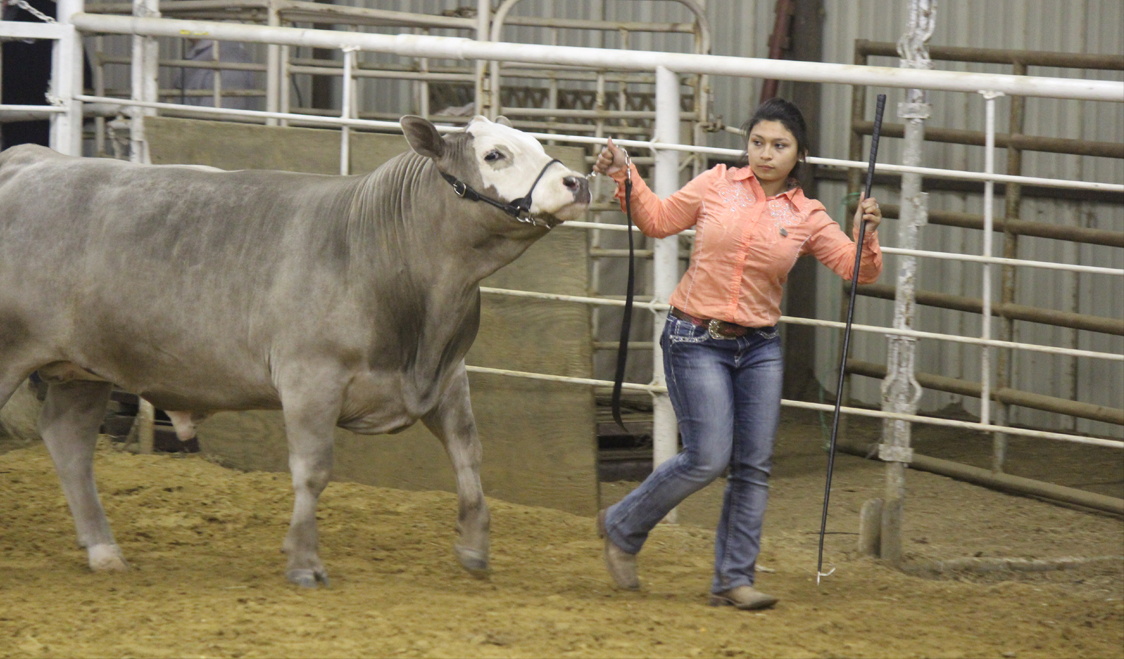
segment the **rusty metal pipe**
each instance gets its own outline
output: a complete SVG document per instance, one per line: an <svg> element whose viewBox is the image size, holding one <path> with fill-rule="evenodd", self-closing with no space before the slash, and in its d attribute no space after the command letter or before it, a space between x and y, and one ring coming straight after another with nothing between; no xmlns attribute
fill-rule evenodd
<svg viewBox="0 0 1124 659"><path fill-rule="evenodd" d="M1004 231L1008 229L1014 234L1055 239L1083 243L1124 248L1124 232L1100 229L1066 226L1041 222L1004 218L993 220L993 231ZM983 230L983 216L978 214L936 210L930 210L928 216L929 224ZM884 218L900 218L900 206L892 204L879 204ZM854 212L856 205L852 203L848 206L850 214Z"/></svg>
<svg viewBox="0 0 1124 659"><path fill-rule="evenodd" d="M982 63L1012 64L1020 62L1028 66L1038 66L1109 70L1124 70L1124 56L1041 51L935 46L929 47L929 57L934 60ZM876 42L864 40L855 40L855 55L899 57L896 42Z"/></svg>
<svg viewBox="0 0 1124 659"><path fill-rule="evenodd" d="M913 453L909 468L930 472L998 490L1039 497L1044 499L1077 505L1118 515L1124 515L1124 500L1083 490L1011 475L992 472L985 469L965 465L952 461ZM868 448L847 443L840 443L839 447L841 451L865 458L870 454Z"/></svg>
<svg viewBox="0 0 1124 659"><path fill-rule="evenodd" d="M1124 143L1099 142L1075 139L1044 137L1027 135L1017 134L995 134L995 143L997 148L1013 148L1021 150L1124 159ZM925 141L980 146L984 146L985 136L982 131L926 127ZM882 129L885 136L899 138L904 137L904 124L885 124ZM868 121L855 121L852 129L862 135L870 135L874 124Z"/></svg>
<svg viewBox="0 0 1124 659"><path fill-rule="evenodd" d="M769 38L769 59L782 59L790 49L792 40L791 33L792 22L795 11L793 0L777 0L775 7L776 18L772 34ZM759 103L774 98L777 94L779 81L775 79L765 79L763 83Z"/></svg>
<svg viewBox="0 0 1124 659"><path fill-rule="evenodd" d="M1109 407L1007 388L991 391L991 398L997 402L1066 415L1117 425L1124 425L1124 409ZM916 378L919 384L928 389L972 397L980 397L982 388L978 382L945 376L917 372ZM849 373L874 378L885 378L887 368L881 364L848 358L846 368Z"/></svg>
<svg viewBox="0 0 1124 659"><path fill-rule="evenodd" d="M1012 320L1019 320L1075 329L1100 332L1124 337L1124 320L1041 308L1011 303L992 304L992 315ZM982 313L982 299L928 291L917 291L916 303L922 305L974 313ZM896 287L892 285L881 284L859 285L858 294L865 296L891 300L895 299ZM849 282L844 288L849 290Z"/></svg>

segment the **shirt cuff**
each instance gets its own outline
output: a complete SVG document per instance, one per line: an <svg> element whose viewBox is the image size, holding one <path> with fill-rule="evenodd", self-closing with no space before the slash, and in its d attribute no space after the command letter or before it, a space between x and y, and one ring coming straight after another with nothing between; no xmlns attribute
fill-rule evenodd
<svg viewBox="0 0 1124 659"><path fill-rule="evenodd" d="M631 171L633 179L634 180L640 176L634 165L630 163L627 167L621 169L616 172L609 174L610 177L619 184L623 184L629 176L629 172Z"/></svg>
<svg viewBox="0 0 1124 659"><path fill-rule="evenodd" d="M864 250L876 251L880 251L877 229L866 233L864 241Z"/></svg>
<svg viewBox="0 0 1124 659"><path fill-rule="evenodd" d="M864 249L869 248L872 244L877 244L877 227L873 230L868 228L864 234ZM852 239L857 242L859 231L859 227L856 223L853 228L852 235Z"/></svg>

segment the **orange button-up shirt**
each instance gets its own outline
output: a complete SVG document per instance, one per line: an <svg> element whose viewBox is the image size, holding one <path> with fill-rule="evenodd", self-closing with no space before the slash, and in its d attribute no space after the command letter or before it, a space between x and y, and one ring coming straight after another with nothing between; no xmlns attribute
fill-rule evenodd
<svg viewBox="0 0 1124 659"><path fill-rule="evenodd" d="M657 238L670 236L695 226L696 234L689 266L670 299L670 304L703 320L713 318L750 327L774 326L779 320L783 286L798 257L809 253L846 280L851 280L856 245L829 216L821 202L807 198L799 187L768 198L749 167L729 168L720 164L696 177L676 193L662 200L648 187L631 164L633 221L646 235ZM866 234L858 282L875 282L882 271L882 257L876 233ZM616 195L624 210L625 169L611 175L619 183Z"/></svg>

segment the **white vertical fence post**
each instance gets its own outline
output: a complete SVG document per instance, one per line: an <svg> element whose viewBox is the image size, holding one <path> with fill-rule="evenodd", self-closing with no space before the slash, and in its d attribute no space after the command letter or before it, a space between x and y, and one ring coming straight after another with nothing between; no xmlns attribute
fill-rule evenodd
<svg viewBox="0 0 1124 659"><path fill-rule="evenodd" d="M268 44L267 49L266 95L266 112L279 112L281 104L281 87L283 83L281 71L281 46L274 44ZM278 8L275 2L269 2L267 24L272 27L277 27L281 26ZM266 118L266 126L277 126L279 121L275 118ZM215 72L217 78L219 73Z"/></svg>
<svg viewBox="0 0 1124 659"><path fill-rule="evenodd" d="M292 54L289 46L281 46L280 50L278 66L279 86L278 112L286 114L290 112L291 102L290 91L292 84L292 80L290 68L290 62ZM288 126L288 120L282 119L276 124L282 126Z"/></svg>
<svg viewBox="0 0 1124 659"><path fill-rule="evenodd" d="M483 108L487 104L485 98L487 91L484 87L484 83L488 68L487 60L478 59L475 63L475 77L474 88L475 114L486 114ZM476 40L483 42L489 41L491 16L491 0L477 0L477 19Z"/></svg>
<svg viewBox="0 0 1124 659"><path fill-rule="evenodd" d="M346 119L352 118L352 108L355 89L353 75L354 65L356 61L356 47L343 47L343 54L344 58L343 67L341 118ZM340 175L349 175L349 165L350 129L345 124L341 129L340 164Z"/></svg>
<svg viewBox="0 0 1124 659"><path fill-rule="evenodd" d="M223 42L217 40L212 42L211 51L211 59L214 65L213 73L211 77L212 85L212 106L218 108L223 107L222 72L220 67L221 57L221 50L223 47Z"/></svg>
<svg viewBox="0 0 1124 659"><path fill-rule="evenodd" d="M986 104L985 153L985 173L989 175L994 174L995 156L995 99L1004 94L993 91L982 91ZM981 406L980 419L983 424L990 424L991 370L991 348L988 346L981 349ZM984 191L984 199L983 256L991 258L993 250L994 181L986 180ZM985 339L991 339L991 263L984 263L982 279L982 321L981 336ZM997 435L997 441L1006 441ZM995 450L1000 451L998 445Z"/></svg>
<svg viewBox="0 0 1124 659"><path fill-rule="evenodd" d="M132 41L131 99L147 102L158 101L158 62L159 50L156 38L133 35ZM130 158L131 162L146 163L151 161L144 126L144 116L155 116L156 110L135 107L131 109L130 140ZM136 425L140 453L151 454L154 450L154 427L155 407L148 401L140 397ZM133 15L137 17L159 17L159 0L133 0Z"/></svg>
<svg viewBox="0 0 1124 659"><path fill-rule="evenodd" d="M134 35L132 42L131 88L131 99L146 102L156 102L158 98L158 62L159 50L156 38ZM133 107L131 116L130 161L145 163L150 162L147 141L145 137L143 116L155 116L156 110ZM159 0L133 0L133 16L138 17L159 17Z"/></svg>
<svg viewBox="0 0 1124 659"><path fill-rule="evenodd" d="M680 141L680 82L678 74L659 66L656 72L656 113L654 142L677 145ZM653 468L676 455L678 451L677 421L669 397L666 393L655 393L653 397ZM678 281L678 236L655 240L653 262L653 297L655 302L667 303ZM655 159L654 192L661 197L668 197L679 189L679 151L657 149ZM653 385L665 386L662 352L659 343L666 317L658 312L654 316ZM674 510L667 517L668 521L675 522L677 516Z"/></svg>
<svg viewBox="0 0 1124 659"><path fill-rule="evenodd" d="M74 98L83 93L83 51L81 34L70 25L66 35L54 42L53 49L50 95L65 109L65 113L52 114L50 118L50 146L61 153L77 156L82 156L82 103ZM57 0L57 22L69 26L72 14L83 12L84 0Z"/></svg>

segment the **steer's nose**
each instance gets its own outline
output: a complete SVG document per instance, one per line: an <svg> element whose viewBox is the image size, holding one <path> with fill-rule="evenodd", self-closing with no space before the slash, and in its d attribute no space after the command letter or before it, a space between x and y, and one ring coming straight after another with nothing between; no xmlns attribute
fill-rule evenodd
<svg viewBox="0 0 1124 659"><path fill-rule="evenodd" d="M568 176L563 179L564 186L573 193L575 200L579 203L589 203L591 199L588 184L588 179L584 177L574 176Z"/></svg>

